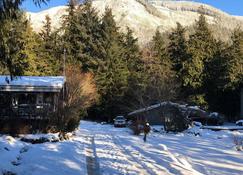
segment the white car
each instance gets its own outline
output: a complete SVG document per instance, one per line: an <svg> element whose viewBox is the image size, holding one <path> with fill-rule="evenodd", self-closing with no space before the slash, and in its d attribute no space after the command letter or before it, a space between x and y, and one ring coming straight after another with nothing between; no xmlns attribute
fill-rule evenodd
<svg viewBox="0 0 243 175"><path fill-rule="evenodd" d="M117 127L125 127L126 125L126 120L124 116L117 116L114 120L114 126Z"/></svg>
<svg viewBox="0 0 243 175"><path fill-rule="evenodd" d="M239 126L243 126L243 120L240 120L236 122L236 125Z"/></svg>

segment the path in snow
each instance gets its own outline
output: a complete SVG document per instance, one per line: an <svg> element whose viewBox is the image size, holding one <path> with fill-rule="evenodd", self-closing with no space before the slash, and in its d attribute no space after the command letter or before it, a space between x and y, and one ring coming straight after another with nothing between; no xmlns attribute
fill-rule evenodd
<svg viewBox="0 0 243 175"><path fill-rule="evenodd" d="M149 134L147 142L143 143L143 136L134 136L128 128L115 128L111 125L103 125L93 122L81 121L80 128L75 132L73 137L69 140L55 143L48 143L32 145L28 143L21 142L18 138L13 138L5 136L0 136L0 173L9 171L21 175L90 175L124 175L170 175L174 174L179 175L197 175L201 174L210 175L236 175L243 174L243 152L236 151L233 139L236 136L243 139L243 131L238 132L202 130L193 128L184 133L175 134L165 133L153 133ZM198 137L189 133L195 130L200 133ZM37 134L30 137L40 137Z"/></svg>
<svg viewBox="0 0 243 175"><path fill-rule="evenodd" d="M86 157L87 171L88 175L99 175L100 173L99 163L97 157L95 145L94 138L94 136L90 137L87 137L87 139L88 139L90 143L89 142L89 147L86 148Z"/></svg>
<svg viewBox="0 0 243 175"><path fill-rule="evenodd" d="M127 128L115 128L110 125L101 125L93 123L93 127L89 125L91 123L87 123L81 126L83 126L81 130L84 129L84 132L91 133L95 136L95 143L97 150L97 158L99 159L101 172L103 174L141 174L145 175L168 174L184 174L188 175L193 174L201 174L192 168L192 167L185 159L173 156L169 151L166 146L158 145L158 143L153 143L149 141L148 143L144 143L141 137L133 136L131 134Z"/></svg>
<svg viewBox="0 0 243 175"><path fill-rule="evenodd" d="M115 128L111 125L102 125L95 123L82 121L80 130L87 134L95 135L95 143L97 155L97 158L100 164L100 173L105 175L122 174L165 175L170 174L193 175L209 174L220 175L243 174L243 152L238 152L234 149L234 145L232 139L232 135L236 133L223 131L217 132L206 130L201 130L202 137L196 136L192 134L183 133L177 134L161 134L153 133L148 136L148 142L144 143L142 137L143 136L133 136L128 128ZM237 133L243 136L242 132Z"/></svg>

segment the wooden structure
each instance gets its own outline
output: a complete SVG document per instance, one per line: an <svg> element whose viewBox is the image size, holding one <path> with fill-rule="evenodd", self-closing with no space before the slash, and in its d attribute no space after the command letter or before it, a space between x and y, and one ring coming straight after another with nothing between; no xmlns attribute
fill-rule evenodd
<svg viewBox="0 0 243 175"><path fill-rule="evenodd" d="M152 125L164 125L165 130L168 131L179 132L184 130L188 128L190 121L187 117L187 109L185 106L170 102L165 102L157 104L151 106L134 111L128 114L127 117L130 121L131 119L136 128L136 125L143 125L147 122Z"/></svg>
<svg viewBox="0 0 243 175"><path fill-rule="evenodd" d="M52 117L57 116L59 110L62 105L64 98L65 77L59 76L53 77L55 76L27 76L15 77L12 81L9 76L0 76L0 120L13 120L17 119L30 120L42 120L49 119Z"/></svg>

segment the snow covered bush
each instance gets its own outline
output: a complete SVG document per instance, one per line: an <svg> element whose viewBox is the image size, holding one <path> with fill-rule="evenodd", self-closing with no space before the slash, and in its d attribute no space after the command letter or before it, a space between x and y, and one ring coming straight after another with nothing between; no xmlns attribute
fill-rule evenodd
<svg viewBox="0 0 243 175"><path fill-rule="evenodd" d="M243 151L243 137L239 135L233 135L233 141L235 145L237 151Z"/></svg>
<svg viewBox="0 0 243 175"><path fill-rule="evenodd" d="M10 171L4 171L3 170L2 175L15 175L17 174Z"/></svg>

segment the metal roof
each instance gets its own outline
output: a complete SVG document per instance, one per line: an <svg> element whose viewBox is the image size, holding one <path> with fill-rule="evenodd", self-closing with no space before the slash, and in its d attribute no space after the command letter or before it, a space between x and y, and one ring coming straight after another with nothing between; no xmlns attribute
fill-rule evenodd
<svg viewBox="0 0 243 175"><path fill-rule="evenodd" d="M17 76L12 80L11 81L10 76L0 76L0 91L11 92L21 92L25 91L30 92L58 92L63 88L65 81L65 77L61 76Z"/></svg>

